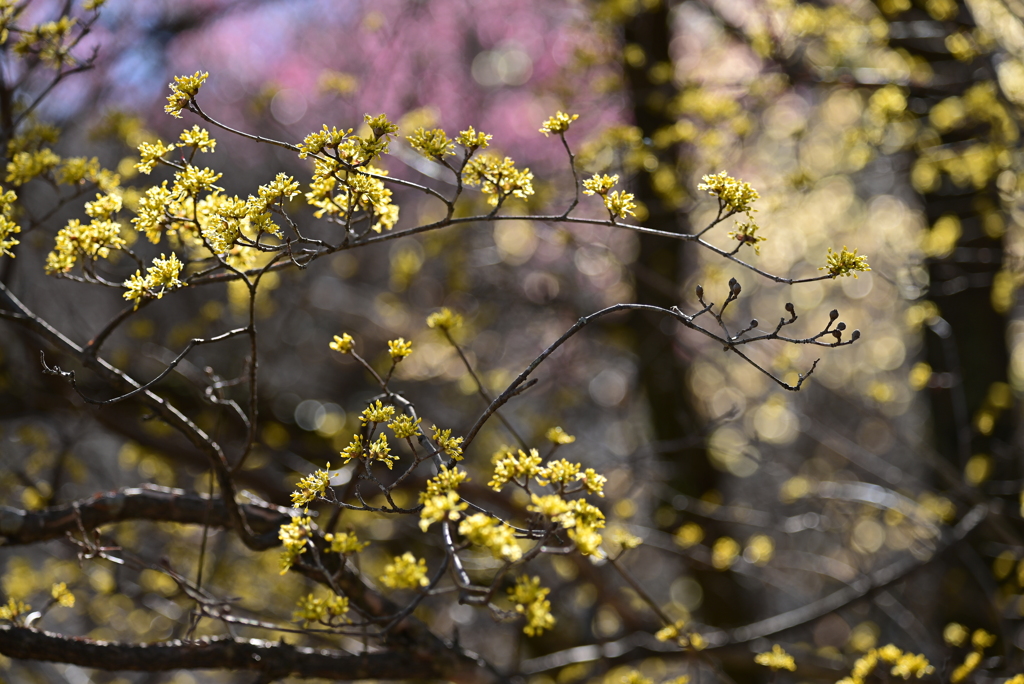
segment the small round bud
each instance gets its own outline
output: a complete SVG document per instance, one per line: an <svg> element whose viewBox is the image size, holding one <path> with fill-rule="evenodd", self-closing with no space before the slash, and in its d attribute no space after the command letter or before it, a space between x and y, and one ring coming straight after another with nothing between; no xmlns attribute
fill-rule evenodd
<svg viewBox="0 0 1024 684"><path fill-rule="evenodd" d="M741 291L741 286L739 282L735 278L731 278L729 282L730 291L735 295L738 295Z"/></svg>
<svg viewBox="0 0 1024 684"><path fill-rule="evenodd" d="M703 298L704 292L702 285L698 284L696 287L696 294L698 298Z"/></svg>
<svg viewBox="0 0 1024 684"><path fill-rule="evenodd" d="M840 331L844 331L847 327L847 326L844 322L840 322L836 325L836 329Z"/></svg>
<svg viewBox="0 0 1024 684"><path fill-rule="evenodd" d="M750 322L750 327L753 328L757 326L759 322L758 321L757 319L752 319Z"/></svg>
<svg viewBox="0 0 1024 684"><path fill-rule="evenodd" d="M859 339L861 335L861 334L860 330L854 330L851 335L851 341L855 341Z"/></svg>
<svg viewBox="0 0 1024 684"><path fill-rule="evenodd" d="M829 312L830 321L834 321L839 317L839 313L837 309L834 309Z"/></svg>
<svg viewBox="0 0 1024 684"><path fill-rule="evenodd" d="M841 340L842 336L842 332L838 330L834 330L831 334L838 340Z"/></svg>
<svg viewBox="0 0 1024 684"><path fill-rule="evenodd" d="M795 314L795 308L793 304L794 303L788 302L785 305L785 310L791 314Z"/></svg>

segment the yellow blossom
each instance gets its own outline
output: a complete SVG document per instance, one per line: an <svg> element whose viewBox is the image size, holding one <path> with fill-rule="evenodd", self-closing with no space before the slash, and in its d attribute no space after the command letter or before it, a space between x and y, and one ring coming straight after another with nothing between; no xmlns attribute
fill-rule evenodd
<svg viewBox="0 0 1024 684"><path fill-rule="evenodd" d="M566 445L575 442L576 438L575 436L567 434L561 427L556 426L551 428L546 432L545 437L554 444L559 445Z"/></svg>
<svg viewBox="0 0 1024 684"><path fill-rule="evenodd" d="M359 552L370 544L367 542L360 542L355 534L351 532L343 532L339 533L329 533L324 535L324 540L330 544L329 548L330 552L346 555Z"/></svg>
<svg viewBox="0 0 1024 684"><path fill-rule="evenodd" d="M428 479L426 483L426 495L431 497L440 495L455 490L460 484L469 478L466 472L457 468L457 467L450 469L443 463L440 467L440 472L432 478Z"/></svg>
<svg viewBox="0 0 1024 684"><path fill-rule="evenodd" d="M536 449L530 449L528 454L519 449L517 455L507 450L500 452L496 455L494 474L487 485L496 491L500 491L506 482L513 481L521 485L539 473L540 469L541 458Z"/></svg>
<svg viewBox="0 0 1024 684"><path fill-rule="evenodd" d="M426 575L427 569L425 559L417 559L412 553L407 552L400 556L394 557L393 561L385 566L384 572L380 579L381 583L392 589L427 587L430 583Z"/></svg>
<svg viewBox="0 0 1024 684"><path fill-rule="evenodd" d="M781 646L775 643L771 651L758 654L755 657L755 662L760 665L766 666L775 671L783 669L791 671L796 671L796 665L793 657L786 652Z"/></svg>
<svg viewBox="0 0 1024 684"><path fill-rule="evenodd" d="M291 497L293 505L298 506L305 505L323 495L326 488L330 482L330 474L329 476L330 463L328 462L325 469L316 471L307 477L300 479L297 485L297 491L292 492Z"/></svg>
<svg viewBox="0 0 1024 684"><path fill-rule="evenodd" d="M461 131L459 135L456 139L456 142L471 151L488 147L489 143L493 136L489 134L478 132L471 126L467 130Z"/></svg>
<svg viewBox="0 0 1024 684"><path fill-rule="evenodd" d="M75 604L75 597L73 593L68 590L66 583L62 582L53 584L51 588L51 597L60 605L66 607L73 607Z"/></svg>
<svg viewBox="0 0 1024 684"><path fill-rule="evenodd" d="M173 83L169 84L171 92L167 99L168 103L165 107L165 112L177 118L181 118L181 112L197 94L200 88L210 74L197 71L193 76L175 76Z"/></svg>
<svg viewBox="0 0 1024 684"><path fill-rule="evenodd" d="M462 449L461 445L463 441L462 437L455 438L451 436L451 429L442 430L435 425L431 425L432 437L442 451L450 458L456 461L461 461L463 457Z"/></svg>
<svg viewBox="0 0 1024 684"><path fill-rule="evenodd" d="M405 439L416 435L419 431L419 425L422 419L420 417L413 420L411 416L404 414L400 414L387 424L392 431L397 439Z"/></svg>
<svg viewBox="0 0 1024 684"><path fill-rule="evenodd" d="M623 217L634 216L636 207L633 194L622 191L614 191L604 195L604 203L612 219Z"/></svg>
<svg viewBox="0 0 1024 684"><path fill-rule="evenodd" d="M469 505L462 501L456 491L449 491L442 494L432 496L426 493L420 493L420 502L423 506L420 515L419 526L424 533L434 522L440 522L447 519L453 521L458 520L460 511L467 509Z"/></svg>
<svg viewBox="0 0 1024 684"><path fill-rule="evenodd" d="M544 630L553 628L555 621L550 612L550 602L546 598L550 590L541 586L539 577L520 576L517 580L516 585L508 590L509 596L515 607L515 611L527 617L523 632L528 636L539 636Z"/></svg>
<svg viewBox="0 0 1024 684"><path fill-rule="evenodd" d="M445 307L431 314L427 317L426 322L429 328L435 328L443 330L451 330L460 327L463 322L462 317L458 314Z"/></svg>
<svg viewBox="0 0 1024 684"><path fill-rule="evenodd" d="M570 115L559 111L556 114L550 117L544 122L539 130L546 137L550 134L562 134L568 130L572 122L578 119L579 115L575 114Z"/></svg>
<svg viewBox="0 0 1024 684"><path fill-rule="evenodd" d="M343 618L349 610L349 598L332 594L329 598L316 598L313 593L304 597L300 598L297 603L297 608L293 613L293 621L303 621L305 626L315 622L330 624L336 618Z"/></svg>
<svg viewBox="0 0 1024 684"><path fill-rule="evenodd" d="M526 198L534 194L532 183L533 175L529 169L516 170L514 161L508 157L501 159L493 155L485 154L471 159L466 165L463 171L464 184L473 186L480 185L483 193L489 196L487 202L495 208L508 197Z"/></svg>
<svg viewBox="0 0 1024 684"><path fill-rule="evenodd" d="M411 135L406 138L411 146L426 157L440 160L447 156L454 154L454 142L449 139L443 129L424 130L421 126Z"/></svg>
<svg viewBox="0 0 1024 684"><path fill-rule="evenodd" d="M162 158L166 154L173 151L177 146L175 144L165 145L159 140L155 143L142 142L138 147L140 157L140 161L133 166L143 174L148 175Z"/></svg>
<svg viewBox="0 0 1024 684"><path fill-rule="evenodd" d="M491 519L487 514L478 513L464 519L459 526L459 533L472 543L490 550L494 557L509 562L514 562L520 559L522 555L522 551L515 538L513 529L500 521Z"/></svg>
<svg viewBox="0 0 1024 684"><path fill-rule="evenodd" d="M159 299L168 291L179 288L184 285L178 278L183 267L182 262L178 260L176 255L172 253L169 258L162 254L159 258L154 258L152 266L148 268L144 278L139 270L122 284L128 290L123 295L125 299L136 301L137 305L141 298L148 297Z"/></svg>
<svg viewBox="0 0 1024 684"><path fill-rule="evenodd" d="M388 341L389 353L392 360L399 361L410 355L412 352L412 342L400 337L396 339Z"/></svg>
<svg viewBox="0 0 1024 684"><path fill-rule="evenodd" d="M596 194L604 196L618 183L619 177L617 174L612 176L596 174L590 178L583 181L584 190L583 194L588 195L592 195Z"/></svg>
<svg viewBox="0 0 1024 684"><path fill-rule="evenodd" d="M356 344L354 340L348 333L344 333L340 336L335 335L332 342L329 344L329 348L343 354L347 354L351 352Z"/></svg>
<svg viewBox="0 0 1024 684"><path fill-rule="evenodd" d="M282 575L288 571L299 556L306 551L306 545L312 531L312 522L310 516L304 517L293 517L290 522L281 526L279 530L279 538L282 542L283 550L280 561Z"/></svg>
<svg viewBox="0 0 1024 684"><path fill-rule="evenodd" d="M727 171L723 171L718 174L706 175L702 177L702 183L698 185L698 189L718 197L722 207L730 212L745 212L750 210L753 202L760 198L758 192L747 183L736 179L728 175Z"/></svg>
<svg viewBox="0 0 1024 684"><path fill-rule="evenodd" d="M395 408L391 405L383 405L380 400L376 400L376 402L369 405L360 413L360 421L362 425L366 425L370 423L387 423L395 414Z"/></svg>
<svg viewBox="0 0 1024 684"><path fill-rule="evenodd" d="M214 151L216 144L216 140L210 137L209 132L205 129L201 128L195 124L191 129L187 129L182 132L179 139L182 147L192 147L204 153Z"/></svg>
<svg viewBox="0 0 1024 684"><path fill-rule="evenodd" d="M828 249L826 266L821 267L817 270L827 270L832 278L843 276L852 275L857 279L857 272L870 271L866 256L858 256L856 248L851 254L844 245L841 252L835 253L830 246Z"/></svg>

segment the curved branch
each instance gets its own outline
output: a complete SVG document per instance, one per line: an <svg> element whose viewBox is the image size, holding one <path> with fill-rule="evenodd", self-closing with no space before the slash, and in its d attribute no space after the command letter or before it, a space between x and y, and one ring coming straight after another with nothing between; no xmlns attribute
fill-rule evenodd
<svg viewBox="0 0 1024 684"><path fill-rule="evenodd" d="M32 544L62 538L68 533L78 533L81 529L90 530L114 523L130 520L143 520L192 524L205 524L217 528L231 528L231 519L223 501L175 489L147 485L141 488L127 488L97 494L93 497L35 511L28 511L0 505L0 547ZM270 548L280 544L277 534L279 526L290 521L289 509L265 503L261 504L243 504L241 508L251 528L257 533L261 548Z"/></svg>
<svg viewBox="0 0 1024 684"><path fill-rule="evenodd" d="M404 649L355 655L340 651L292 646L284 642L226 637L209 637L189 642L179 640L144 644L101 641L68 637L44 631L6 625L0 627L0 653L11 658L58 662L111 671L141 671L152 672L182 669L211 669L256 672L263 673L266 681L292 675L302 677L318 677L338 681L369 679L420 680L450 679L463 682L479 682L486 671L471 656L449 659L440 654Z"/></svg>

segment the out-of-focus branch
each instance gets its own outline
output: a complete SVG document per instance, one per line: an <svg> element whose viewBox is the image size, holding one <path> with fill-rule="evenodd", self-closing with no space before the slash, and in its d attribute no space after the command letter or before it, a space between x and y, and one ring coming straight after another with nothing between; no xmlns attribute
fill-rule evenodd
<svg viewBox="0 0 1024 684"><path fill-rule="evenodd" d="M68 663L102 670L155 672L182 669L214 669L263 673L265 682L289 675L347 681L366 679L426 680L445 679L468 683L493 681L486 670L468 658L452 660L440 654L404 649L355 655L333 650L296 647L283 642L215 637L189 642L173 641L145 644L98 641L81 638L71 638L43 631L0 624L0 653L11 658Z"/></svg>
<svg viewBox="0 0 1024 684"><path fill-rule="evenodd" d="M98 494L90 498L35 511L22 510L0 505L0 546L26 545L64 537L66 533L75 534L82 529L91 530L114 523L130 520L143 520L207 525L217 528L231 528L231 520L223 501L180 490L149 485L142 488L127 488ZM250 526L256 534L262 548L270 548L280 543L277 537L278 528L290 519L288 509L267 504L245 504L241 507Z"/></svg>

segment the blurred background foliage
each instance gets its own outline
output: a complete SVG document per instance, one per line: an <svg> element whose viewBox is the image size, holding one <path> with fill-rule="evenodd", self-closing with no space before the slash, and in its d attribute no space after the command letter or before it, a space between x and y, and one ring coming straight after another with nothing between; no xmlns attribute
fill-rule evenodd
<svg viewBox="0 0 1024 684"><path fill-rule="evenodd" d="M620 173L641 204L636 223L678 233L699 229L715 217L715 202L695 190L701 175L725 169L759 189L760 255L745 246L739 256L772 274L816 276L828 248L855 247L871 261L869 274L796 286L774 283L689 245L598 226L513 222L455 227L332 256L307 269L269 274L257 300L262 352L259 445L238 476L241 487L268 502L287 506L295 481L335 457L359 428L358 414L376 390L359 366L326 347L333 334L350 330L371 361L382 362L389 338L413 339L415 352L395 373L401 389L440 425L466 431L484 406L454 349L423 320L444 305L467 320L457 338L490 392L498 392L577 318L620 301L694 308L696 284L721 300L733 276L744 286L736 319L757 318L770 328L791 301L812 334L833 308L864 335L858 344L826 354L800 393L785 392L759 372L673 322L632 313L584 332L540 370L539 383L506 409L506 416L530 445L556 424L578 437L566 455L609 476L608 521L646 540L621 561L666 613L712 635L780 615L867 580L872 590L788 629L694 655L627 639L662 626L638 594L605 566L557 555L534 569L549 587L558 629L534 640L465 606L426 601L420 609L433 628L536 684L604 681L628 664L659 680L677 675L764 679L752 656L779 641L796 657L799 680L840 680L860 653L887 642L928 656L945 682L964 654L943 641L943 627L954 621L998 635L977 681L1019 673L1024 636L1020 391L1024 390L1024 331L1018 299L1022 254L1020 115L1024 100L1024 8L1012 0L793 0L413 1L109 1L80 49L99 48L95 68L61 83L38 112L62 130L57 154L95 156L120 174L129 208L145 186L133 167L139 142L176 139L182 124L162 114L167 82L176 74L209 71L203 109L237 128L295 142L322 125L358 128L364 113L387 112L405 134L419 126L482 130L539 179L531 210L567 204L573 192L563 149L536 129L556 109L582 114L569 135L583 173ZM41 375L38 339L6 324L0 330L0 501L15 508L37 509L144 482L206 493L210 486L203 456L138 406L84 407L63 381ZM39 547L0 549L3 596L33 600L62 580L80 597L76 607L54 609L43 626L93 638L150 641L183 636L191 600L162 574L76 560L76 548L52 541ZM137 377L154 377L189 339L244 321L245 291L219 287L180 292L133 318L109 343L108 357ZM17 260L0 260L0 277L31 308L82 344L121 308L121 295L42 275L42 264L58 227L80 209L73 203L22 237ZM249 552L227 532L210 530L205 582L247 611L285 620L312 584L297 575L278 576L277 554ZM242 341L198 348L160 387L205 429L227 444L245 438L221 408L202 401L205 368L226 379L243 374L246 352ZM290 152L222 135L211 163L228 192L244 196L282 171L308 179L309 166ZM173 558L177 572L195 577L202 528L125 521L103 533L143 558ZM410 548L430 558L432 541L414 533L416 521L365 515L347 521L373 544L361 555L362 569L375 577L392 555ZM132 676L5 659L9 681L244 681L229 674L187 672ZM780 344L756 349L754 359L790 382L811 366L818 350ZM488 455L512 438L493 422L474 444L467 492L487 501ZM446 182L403 141L383 163L392 174L431 184ZM580 662L552 656L576 645L618 641L627 644L615 657ZM438 219L437 209L397 187L394 196L408 225ZM975 534L949 544L950 529L978 504L990 512ZM52 189L25 187L27 204L39 217L54 203ZM878 587L872 573L909 560L914 569ZM735 246L723 232L707 238L727 250ZM197 634L221 633L223 626L205 620Z"/></svg>

